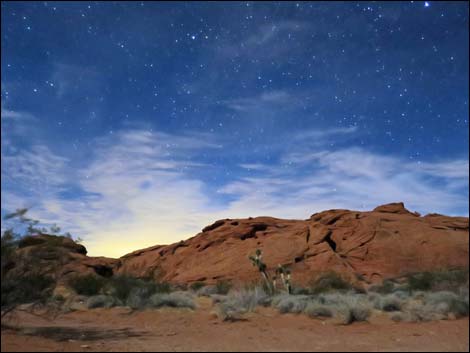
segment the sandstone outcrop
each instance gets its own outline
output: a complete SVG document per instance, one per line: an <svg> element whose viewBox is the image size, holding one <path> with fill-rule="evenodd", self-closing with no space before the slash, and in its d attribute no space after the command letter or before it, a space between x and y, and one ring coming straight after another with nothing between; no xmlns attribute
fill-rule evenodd
<svg viewBox="0 0 470 353"><path fill-rule="evenodd" d="M244 282L258 279L258 274L247 259L258 248L262 250L268 269L273 269L279 264L291 267L294 277L293 281L305 285L317 274L327 271L335 271L353 280L359 280L370 284L409 273L448 268L469 267L469 219L464 217L450 217L432 214L423 217L406 209L402 203L394 203L380 206L369 212L342 210L330 210L314 214L308 220L287 220L265 217L219 220L204 228L202 232L190 239L166 246L158 246L137 251L121 258L122 264L118 271L136 276L154 277L161 280L178 283L190 283L196 281L215 282L221 279Z"/></svg>
<svg viewBox="0 0 470 353"><path fill-rule="evenodd" d="M19 245L14 262L8 265L13 274L28 271L25 263L53 276L63 285L70 276L91 274L107 277L117 274L124 274L180 284L189 284L200 280L210 284L220 280L229 280L240 283L259 280L259 274L247 258L258 249L262 250L268 270L272 270L279 264L290 267L293 274L293 283L305 285L317 275L326 271L335 271L354 281L361 281L364 285L376 283L388 278L398 277L409 273L444 269L469 268L469 219L465 217L450 217L437 214L429 214L424 216L408 211L401 202L380 206L369 212L354 211L339 209L315 213L307 220L287 220L268 217L219 220L206 227L194 237L169 245L159 245L135 251L118 259L86 256L86 248L68 238L45 235L24 238Z"/></svg>

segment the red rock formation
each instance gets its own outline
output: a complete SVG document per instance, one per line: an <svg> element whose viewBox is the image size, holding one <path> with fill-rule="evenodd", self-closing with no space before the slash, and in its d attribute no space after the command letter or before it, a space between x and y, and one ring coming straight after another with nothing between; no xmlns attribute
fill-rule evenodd
<svg viewBox="0 0 470 353"><path fill-rule="evenodd" d="M42 271L52 274L62 283L72 275L93 273L104 276L118 273L141 277L149 277L174 283L191 283L197 281L211 283L224 279L240 282L259 280L259 274L247 258L260 248L263 253L263 259L271 272L278 264L291 267L294 284L306 284L319 273L326 271L336 271L353 280L361 279L366 283L375 283L387 278L400 276L408 273L448 268L469 267L469 218L430 214L422 217L405 209L402 202L377 207L372 212L364 212L344 210L330 210L314 214L308 220L286 220L269 217L220 220L204 228L202 232L191 238L171 245L159 245L133 252L118 259L87 257L85 248L67 238L44 235L24 239L17 251L18 263L11 266L11 271L22 271L21 258L35 259Z"/></svg>
<svg viewBox="0 0 470 353"><path fill-rule="evenodd" d="M9 267L8 275L13 277L16 275L20 276L32 272L46 274L58 280L59 284L64 283L72 276L79 275L94 274L104 276L113 276L114 270L120 265L120 260L101 257L90 257L86 256L86 248L82 245L76 243L70 238L45 234L34 236L27 236L20 241L16 252Z"/></svg>
<svg viewBox="0 0 470 353"><path fill-rule="evenodd" d="M462 217L450 217L432 214L422 217L405 209L403 203L395 203L377 207L371 213L345 210L331 210L314 214L307 220L285 220L268 217L220 220L207 227L193 238L171 245L153 247L129 254L121 258L122 264L118 271L136 276L154 277L161 280L179 283L202 281L209 283L222 279L244 282L258 279L258 274L247 259L258 248L262 250L268 269L272 270L279 264L289 266L293 273L293 282L306 284L317 274L324 271L336 271L354 280L359 278L368 283L378 282L386 278L400 276L406 273L457 267L469 267L469 219Z"/></svg>

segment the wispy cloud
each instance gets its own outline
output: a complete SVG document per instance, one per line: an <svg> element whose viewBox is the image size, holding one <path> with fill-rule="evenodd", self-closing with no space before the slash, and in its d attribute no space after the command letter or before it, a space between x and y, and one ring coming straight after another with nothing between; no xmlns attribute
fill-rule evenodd
<svg viewBox="0 0 470 353"><path fill-rule="evenodd" d="M319 129L312 129L300 132L296 134L294 138L297 140L312 139L317 139L322 140L328 137L340 135L347 135L356 133L358 130L356 126L352 126L350 127L339 128Z"/></svg>
<svg viewBox="0 0 470 353"><path fill-rule="evenodd" d="M170 243L190 236L215 219L268 215L287 218L306 218L314 212L334 208L345 208L367 210L386 202L403 201L412 210L453 214L465 214L468 210L468 161L460 160L414 163L396 156L382 155L356 147L333 150L317 146L308 151L298 142L314 137L321 140L326 137L339 139L356 133L355 128L314 130L293 134L289 144L274 163L237 163L241 174L228 177L216 191L200 176L214 169L203 158L210 151L220 151L220 141L212 135L197 133L172 134L144 129L128 128L95 140L87 161L80 166L72 168L69 159L53 151L44 144L36 144L2 153L2 211L33 205L32 216L48 223L55 223L84 238L91 255L119 256L134 249L161 243Z"/></svg>
<svg viewBox="0 0 470 353"><path fill-rule="evenodd" d="M397 201L404 201L409 208L425 213L430 212L439 212L449 214L461 214L467 208L468 196L468 161L454 160L420 164L409 162L400 158L372 153L360 148L348 148L334 151L325 150L305 155L293 154L284 156L277 169L269 169L252 177L247 177L233 182L221 188L220 192L234 195L238 198L230 205L228 213L248 215L259 215L264 214L282 217L307 217L310 213L332 208L344 208L368 210L380 204Z"/></svg>
<svg viewBox="0 0 470 353"><path fill-rule="evenodd" d="M244 38L237 43L231 43L221 47L217 48L217 54L223 58L230 57L261 57L272 58L280 56L287 52L293 48L293 44L289 41L290 37L306 31L311 26L308 22L284 20L262 25L258 27L255 32ZM276 45L272 44L276 41Z"/></svg>
<svg viewBox="0 0 470 353"><path fill-rule="evenodd" d="M284 110L292 106L295 100L290 94L284 91L279 90L277 91L265 92L259 95L253 96L252 97L236 98L224 101L227 107L236 111L246 113L258 113L263 111L276 110L280 109Z"/></svg>
<svg viewBox="0 0 470 353"><path fill-rule="evenodd" d="M2 179L8 183L1 187L10 190L2 200L2 209L13 209L25 206L33 206L31 215L47 223L59 223L65 228L85 238L92 254L103 254L118 256L134 248L159 243L167 243L186 237L200 228L202 219L206 223L211 221L210 213L213 208L201 181L191 176L195 169L206 167L203 162L192 160L202 150L218 148L218 144L214 141L196 134L174 135L144 130L126 130L96 141L93 153L85 166L74 171L66 170L67 160L53 153L45 146L36 146L29 150L22 150L13 155L2 155Z"/></svg>

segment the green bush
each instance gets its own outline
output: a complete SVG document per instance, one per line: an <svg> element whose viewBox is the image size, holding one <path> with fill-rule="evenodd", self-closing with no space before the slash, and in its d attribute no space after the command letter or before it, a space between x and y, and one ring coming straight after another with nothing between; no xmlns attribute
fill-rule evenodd
<svg viewBox="0 0 470 353"><path fill-rule="evenodd" d="M37 302L44 303L51 295L56 282L52 277L36 273L29 273L16 278L2 278L1 285L1 304L2 308L20 304Z"/></svg>
<svg viewBox="0 0 470 353"><path fill-rule="evenodd" d="M228 293L232 287L232 285L230 281L224 280L218 280L216 284L216 294L223 295L229 294Z"/></svg>
<svg viewBox="0 0 470 353"><path fill-rule="evenodd" d="M370 288L370 291L375 292L382 294L387 294L392 293L395 287L395 285L393 281L389 279L385 279L380 285L375 285Z"/></svg>
<svg viewBox="0 0 470 353"><path fill-rule="evenodd" d="M133 291L138 291L138 293L134 293L134 299L136 295L137 295L145 299L156 293L167 293L171 291L171 286L167 283L160 283L150 280L146 280L133 277L125 275L118 275L112 277L108 279L106 287L107 288L107 292L114 296L121 301L125 302Z"/></svg>
<svg viewBox="0 0 470 353"><path fill-rule="evenodd" d="M205 283L200 281L195 281L197 282L193 282L190 286L190 289L195 292L196 292L205 286Z"/></svg>
<svg viewBox="0 0 470 353"><path fill-rule="evenodd" d="M318 294L333 291L344 291L352 289L352 285L338 274L334 272L328 272L323 274L315 280L311 282L310 287L310 292L313 294Z"/></svg>
<svg viewBox="0 0 470 353"><path fill-rule="evenodd" d="M431 290L438 291L457 291L463 284L468 286L469 274L469 269L456 269L454 270L442 270L438 271L409 274L407 277L407 287L409 291L427 291Z"/></svg>
<svg viewBox="0 0 470 353"><path fill-rule="evenodd" d="M304 288L300 286L293 286L292 291L291 289L291 294L296 295L306 295L310 294L310 292L308 288Z"/></svg>
<svg viewBox="0 0 470 353"><path fill-rule="evenodd" d="M68 285L78 294L87 296L91 296L98 295L104 286L105 284L105 279L89 274L91 275L77 276L72 278L68 281Z"/></svg>
<svg viewBox="0 0 470 353"><path fill-rule="evenodd" d="M426 291L431 289L435 280L435 277L433 273L429 272L422 272L424 273L412 274L408 275L408 288L410 291L414 291L418 290L422 291Z"/></svg>

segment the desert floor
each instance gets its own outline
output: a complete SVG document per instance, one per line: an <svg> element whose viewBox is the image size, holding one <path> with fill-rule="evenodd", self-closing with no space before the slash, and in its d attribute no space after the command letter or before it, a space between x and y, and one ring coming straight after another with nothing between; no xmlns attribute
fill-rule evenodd
<svg viewBox="0 0 470 353"><path fill-rule="evenodd" d="M260 308L257 312L247 315L245 321L229 322L221 322L212 312L213 308L210 299L200 298L198 302L198 309L194 311L170 308L132 312L127 308L98 309L61 314L53 319L18 311L12 318L2 320L2 324L10 328L2 327L1 338L1 351L8 351L346 351L469 351L469 319L421 323L395 323L384 315L372 316L369 322L357 323L348 326L338 325L333 322L311 319L304 315L280 314L269 308Z"/></svg>

